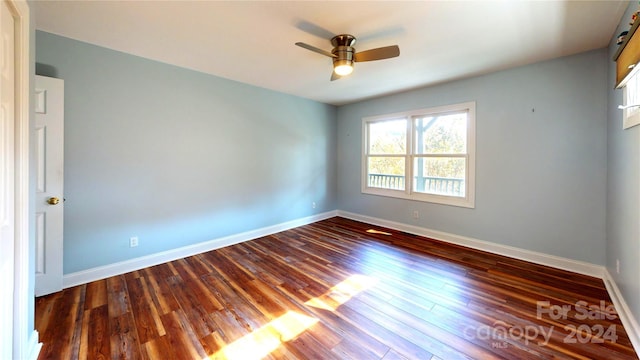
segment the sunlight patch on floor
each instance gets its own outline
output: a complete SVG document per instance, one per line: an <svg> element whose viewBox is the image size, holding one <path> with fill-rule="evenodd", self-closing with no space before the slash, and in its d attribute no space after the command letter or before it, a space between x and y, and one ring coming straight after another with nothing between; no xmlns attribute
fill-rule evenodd
<svg viewBox="0 0 640 360"><path fill-rule="evenodd" d="M337 307L345 303L355 296L359 293L375 285L378 280L364 275L357 274L351 276L338 284L334 286L321 296L310 299L304 304L329 311L335 311Z"/></svg>
<svg viewBox="0 0 640 360"><path fill-rule="evenodd" d="M370 229L365 232L375 234L380 234L389 236L393 235L391 233L378 230L372 229Z"/></svg>
<svg viewBox="0 0 640 360"><path fill-rule="evenodd" d="M234 342L212 355L207 359L219 359L242 360L261 359L278 348L281 344L294 338L318 322L319 320L293 311L289 311L271 322Z"/></svg>
<svg viewBox="0 0 640 360"><path fill-rule="evenodd" d="M296 337L317 323L320 320L293 311L289 311L283 315L273 320L266 325L233 342L207 358L211 360L217 359L244 360L261 359L275 350L282 344ZM361 292L375 285L378 280L367 276L357 274L351 276L328 290L324 295L308 300L305 304L313 307L330 311L334 311L340 306Z"/></svg>

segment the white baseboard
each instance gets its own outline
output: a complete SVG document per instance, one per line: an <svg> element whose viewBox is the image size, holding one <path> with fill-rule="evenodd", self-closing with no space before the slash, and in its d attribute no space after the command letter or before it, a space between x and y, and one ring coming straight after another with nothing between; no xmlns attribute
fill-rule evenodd
<svg viewBox="0 0 640 360"><path fill-rule="evenodd" d="M640 326L633 315L617 285L610 273L605 268L603 280L610 296L627 334L637 354L640 354Z"/></svg>
<svg viewBox="0 0 640 360"><path fill-rule="evenodd" d="M27 355L27 359L33 360L37 360L41 349L43 344L39 342L39 335L37 331L38 330L33 330L26 346L26 350L25 352Z"/></svg>
<svg viewBox="0 0 640 360"><path fill-rule="evenodd" d="M358 214L344 211L338 210L338 216L375 225L381 226L450 243L509 257L578 273L599 278L603 278L605 269L603 266L596 265L589 263L528 250L481 240L416 226L387 220Z"/></svg>
<svg viewBox="0 0 640 360"><path fill-rule="evenodd" d="M338 216L413 234L423 236L450 243L536 263L591 276L604 279L605 267L575 260L476 239L402 223L339 210L335 210L319 214L233 235L137 258L81 271L64 275L63 280L63 287L66 288L148 267L239 243L311 223Z"/></svg>
<svg viewBox="0 0 640 360"><path fill-rule="evenodd" d="M326 219L337 216L337 211L334 210L262 228L228 236L196 244L178 248L133 259L63 275L63 288L67 288L106 278L175 260L224 247L265 236Z"/></svg>

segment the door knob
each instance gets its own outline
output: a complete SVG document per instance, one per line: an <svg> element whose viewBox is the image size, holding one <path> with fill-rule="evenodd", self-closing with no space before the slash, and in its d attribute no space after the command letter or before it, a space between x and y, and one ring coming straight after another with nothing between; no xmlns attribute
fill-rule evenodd
<svg viewBox="0 0 640 360"><path fill-rule="evenodd" d="M48 199L47 203L51 205L57 205L60 201L60 199L56 197L52 197Z"/></svg>

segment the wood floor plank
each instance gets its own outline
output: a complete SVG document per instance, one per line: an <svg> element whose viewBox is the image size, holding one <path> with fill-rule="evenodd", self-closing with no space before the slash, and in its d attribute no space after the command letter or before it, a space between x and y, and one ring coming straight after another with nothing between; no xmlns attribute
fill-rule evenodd
<svg viewBox="0 0 640 360"><path fill-rule="evenodd" d="M145 292L141 276L134 278L130 278L126 280L128 293L130 298L131 310L135 315L134 320L139 343L144 343L160 336L165 332L155 310L155 306L151 298L146 296L148 292Z"/></svg>
<svg viewBox="0 0 640 360"><path fill-rule="evenodd" d="M86 354L88 359L111 359L110 336L111 332L110 331L108 317L108 307L106 304L102 306L93 308L89 310L87 327L84 329L87 335L87 352ZM82 355L80 358L84 358Z"/></svg>
<svg viewBox="0 0 640 360"><path fill-rule="evenodd" d="M182 312L179 313L184 315L197 335L198 338L203 337L215 330L215 325L209 314L199 302L197 297L194 293L192 289L188 287L188 283L185 283L179 275L171 277L167 280L172 291L175 297L180 304ZM173 312L170 314L174 314L177 312Z"/></svg>
<svg viewBox="0 0 640 360"><path fill-rule="evenodd" d="M145 269L145 279L150 288L148 293L156 306L157 311L161 315L167 314L180 308L180 306L170 288L167 279L175 275L169 271L169 266L155 266Z"/></svg>
<svg viewBox="0 0 640 360"><path fill-rule="evenodd" d="M78 349L78 359L89 359L88 352L89 342L88 338L89 338L87 329L89 329L89 325L90 317L91 310L84 310L84 312L82 320L82 324L80 341ZM107 317L108 319L108 314Z"/></svg>
<svg viewBox="0 0 640 360"><path fill-rule="evenodd" d="M399 298L395 298L390 301L386 301L382 298L378 298L375 293L365 293L357 296L357 300L362 302L372 308L377 309L385 309L384 314L390 318L396 320L401 324L421 332L427 336L430 342L429 347L429 351L435 355L447 359L465 359L469 357L485 359L497 358L496 355L489 352L464 338L464 336L451 336L456 335L440 328L438 322L429 322L433 318L431 315L431 308L421 308ZM464 353L459 352L457 349L465 349Z"/></svg>
<svg viewBox="0 0 640 360"><path fill-rule="evenodd" d="M406 328L391 328L387 327L388 323L370 318L371 314L363 314L348 305L339 308L338 313L356 326L361 327L363 331L387 346L391 347L404 356L413 359L429 359L433 354L428 351L419 344L412 342L413 336L407 338L408 333L401 330L409 330Z"/></svg>
<svg viewBox="0 0 640 360"><path fill-rule="evenodd" d="M165 335L151 340L145 343L141 347L141 355L142 359L148 360L163 359L175 359L186 358L185 354L177 354L173 351L173 347L169 341L169 335Z"/></svg>
<svg viewBox="0 0 640 360"><path fill-rule="evenodd" d="M380 359L381 357L366 347L360 346L360 344L345 340L337 344L331 349L335 354L336 357L340 359Z"/></svg>
<svg viewBox="0 0 640 360"><path fill-rule="evenodd" d="M386 360L408 360L407 358L401 355L392 349L390 349L388 353L381 359ZM435 360L437 359L434 355L430 360Z"/></svg>
<svg viewBox="0 0 640 360"><path fill-rule="evenodd" d="M351 347L355 347L367 350L367 353L371 353L377 355L379 359L388 351L389 346L383 343L380 339L373 336L364 329L348 321L339 314L328 310L316 309L313 313L322 318L326 326L331 329L331 331L339 335L342 340L340 343L349 343ZM335 349L339 352L344 351L344 344Z"/></svg>
<svg viewBox="0 0 640 360"><path fill-rule="evenodd" d="M107 279L107 293L109 313L109 317L116 317L130 312L131 311L128 291L126 287L126 281L124 276L115 276Z"/></svg>
<svg viewBox="0 0 640 360"><path fill-rule="evenodd" d="M131 313L128 312L121 315L111 316L109 318L110 340L110 350L113 358L120 359L140 359L141 357L140 345L137 337L136 326Z"/></svg>
<svg viewBox="0 0 640 360"><path fill-rule="evenodd" d="M288 351L292 353L296 358L303 359L316 359L339 360L345 358L331 351L331 349L326 347L308 332L303 332L302 334L284 344Z"/></svg>
<svg viewBox="0 0 640 360"><path fill-rule="evenodd" d="M107 304L107 293L106 280L100 280L87 284L86 293L86 299L84 309L87 310L96 308Z"/></svg>
<svg viewBox="0 0 640 360"><path fill-rule="evenodd" d="M60 297L65 292L60 290L60 292L37 298L35 302L35 325L37 329L41 329L39 333L40 339L41 341L46 338L45 335L49 330L49 323L51 319L54 319L54 308L58 303Z"/></svg>
<svg viewBox="0 0 640 360"><path fill-rule="evenodd" d="M39 359L338 359L420 359L441 360L464 359L601 359L634 360L638 358L612 304L602 280L351 220L336 217L250 241L82 285L36 299L35 321L43 346ZM540 304L547 301L550 306L567 307L566 318L538 314ZM592 318L582 319L579 314L593 306ZM535 329L548 331L548 339L541 333L522 333ZM613 334L596 333L599 328L612 329Z"/></svg>
<svg viewBox="0 0 640 360"><path fill-rule="evenodd" d="M46 359L65 359L77 357L79 350L81 338L83 308L82 303L84 299L85 290L82 286L64 290L59 296L49 296L56 299L47 328L41 334L41 341L52 342L54 346L44 349L41 353L41 358Z"/></svg>
<svg viewBox="0 0 640 360"><path fill-rule="evenodd" d="M167 332L167 340L172 351L166 358L177 359L204 359L208 356L190 324L188 319L181 310L178 310L162 316L163 323Z"/></svg>

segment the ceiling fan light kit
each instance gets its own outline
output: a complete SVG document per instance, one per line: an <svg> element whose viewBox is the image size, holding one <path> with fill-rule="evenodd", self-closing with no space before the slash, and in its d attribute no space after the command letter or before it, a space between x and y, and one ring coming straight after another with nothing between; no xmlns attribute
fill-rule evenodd
<svg viewBox="0 0 640 360"><path fill-rule="evenodd" d="M357 53L353 46L357 39L352 35L347 34L335 35L330 41L334 48L329 52L301 42L297 42L296 45L306 49L332 58L334 71L331 77L331 81L339 79L343 76L347 76L353 72L353 63L358 62L379 60L391 58L399 56L399 47L396 45L373 49Z"/></svg>
<svg viewBox="0 0 640 360"><path fill-rule="evenodd" d="M337 75L342 76L346 76L352 73L353 71L353 67L351 61L343 60L345 62L344 64L340 64L340 60L334 60L334 71Z"/></svg>

